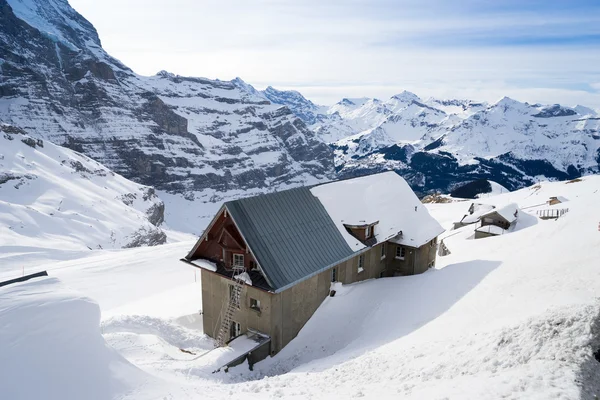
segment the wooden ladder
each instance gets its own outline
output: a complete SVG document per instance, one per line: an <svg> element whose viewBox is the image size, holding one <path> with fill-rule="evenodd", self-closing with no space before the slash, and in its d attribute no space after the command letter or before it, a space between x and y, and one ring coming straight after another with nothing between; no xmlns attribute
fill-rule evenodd
<svg viewBox="0 0 600 400"><path fill-rule="evenodd" d="M229 338L233 315L240 306L242 288L244 281L238 278L232 282L232 289L229 289L228 302L226 309L224 313L214 347L220 347L225 346ZM244 269L235 268L234 271L233 276L240 276L240 274L244 272Z"/></svg>
<svg viewBox="0 0 600 400"><path fill-rule="evenodd" d="M450 250L448 248L444 242L445 241L441 240L439 245L438 254L440 256L445 256L451 254Z"/></svg>

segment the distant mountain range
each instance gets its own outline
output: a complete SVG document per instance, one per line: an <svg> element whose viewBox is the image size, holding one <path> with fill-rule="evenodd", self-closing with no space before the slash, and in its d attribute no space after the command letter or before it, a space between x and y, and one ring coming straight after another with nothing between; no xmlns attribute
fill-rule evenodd
<svg viewBox="0 0 600 400"><path fill-rule="evenodd" d="M447 191L462 183L481 178L491 179L510 189L522 187L542 178L566 179L598 171L600 162L600 119L595 111L581 106L573 107L532 105L505 98L493 104L464 100L421 99L416 95L405 91L385 101L371 98L344 99L330 107L318 106L295 91L282 91L269 87L261 92L239 78L229 81L179 76L163 71L152 77L139 76L104 51L95 28L64 0L0 0L0 122L24 130L28 134L80 152L136 183L154 186L166 205L166 222L172 228L199 233L220 202L231 198L389 169L397 170L418 192Z"/></svg>
<svg viewBox="0 0 600 400"><path fill-rule="evenodd" d="M385 101L372 98L344 99L330 107L320 107L305 99L297 91L283 92L270 88L263 94L271 101L287 106L334 148L336 172L342 177L389 169L394 169L408 179L415 190L425 193L433 191L447 192L460 183L483 178L495 181L512 190L528 185L540 179L569 179L600 171L600 117L597 111L580 105L572 107L523 103L506 97L492 104L466 100L443 100L431 98L423 100L416 95L405 91Z"/></svg>

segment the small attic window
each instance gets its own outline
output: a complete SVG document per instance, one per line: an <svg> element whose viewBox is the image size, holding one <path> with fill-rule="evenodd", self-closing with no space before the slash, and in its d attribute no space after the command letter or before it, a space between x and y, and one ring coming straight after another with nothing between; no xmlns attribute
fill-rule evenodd
<svg viewBox="0 0 600 400"><path fill-rule="evenodd" d="M363 242L368 240L374 238L375 234L374 230L379 221L376 221L372 223L363 223L365 221L360 221L361 223L356 225L352 224L344 224L344 226L349 233L359 240Z"/></svg>

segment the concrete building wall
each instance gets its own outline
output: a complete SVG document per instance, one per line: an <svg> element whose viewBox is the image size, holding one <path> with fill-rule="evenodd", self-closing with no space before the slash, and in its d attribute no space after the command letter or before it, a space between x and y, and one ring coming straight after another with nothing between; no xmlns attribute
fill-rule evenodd
<svg viewBox="0 0 600 400"><path fill-rule="evenodd" d="M508 229L510 225L510 224L506 219L496 212L493 212L485 216L482 216L481 221L481 226L489 225L493 225L501 227L504 229Z"/></svg>
<svg viewBox="0 0 600 400"><path fill-rule="evenodd" d="M272 294L248 285L243 285L240 300L240 308L234 312L232 320L240 324L241 332L251 329L270 335L272 328L271 322L272 304ZM203 318L204 332L215 339L218 334L222 316L227 306L229 298L229 286L233 283L230 279L203 269L201 274L202 284ZM260 301L260 311L250 307L252 297L253 298Z"/></svg>
<svg viewBox="0 0 600 400"><path fill-rule="evenodd" d="M298 333L330 293L332 274L332 269L336 270L336 280L345 284L379 277L386 267L386 257L381 259L381 244L363 253L364 257L364 268L362 272L358 272L359 256L354 257L312 277L280 293L272 295L272 319L271 350L273 355L279 351L292 340L296 337Z"/></svg>
<svg viewBox="0 0 600 400"><path fill-rule="evenodd" d="M241 332L253 329L271 336L271 355L275 354L296 337L302 328L329 294L332 280L332 269L336 270L336 280L345 284L392 275L396 272L407 275L424 272L435 259L436 247L428 244L417 249L407 247L405 260L395 260L396 244L386 243L374 247L363 253L364 259L364 269L359 272L358 268L360 254L293 286L281 293L273 294L245 285L241 293L240 308L234 313L233 321L240 323ZM230 279L202 269L202 290L204 331L208 336L216 337L229 296ZM261 302L261 311L257 312L250 307L251 297Z"/></svg>
<svg viewBox="0 0 600 400"><path fill-rule="evenodd" d="M390 243L387 252L387 257L388 262L386 276L419 274L424 272L430 267L435 265L437 245L437 237L421 247L417 248ZM396 258L396 252L398 247L405 247L405 252L404 259Z"/></svg>
<svg viewBox="0 0 600 400"><path fill-rule="evenodd" d="M314 313L323 301L330 294L331 276L331 270L326 270L280 293L272 294L272 303L271 324L273 328L271 336L271 354L277 353L294 338Z"/></svg>

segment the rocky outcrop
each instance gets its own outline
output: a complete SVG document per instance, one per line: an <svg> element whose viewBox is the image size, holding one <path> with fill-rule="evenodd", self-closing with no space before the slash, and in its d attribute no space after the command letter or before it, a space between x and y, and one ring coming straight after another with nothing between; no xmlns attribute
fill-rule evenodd
<svg viewBox="0 0 600 400"><path fill-rule="evenodd" d="M167 236L163 231L159 230L150 230L143 228L133 233L129 238L129 242L122 247L125 248L132 248L146 246L155 246L165 244L167 240Z"/></svg>

